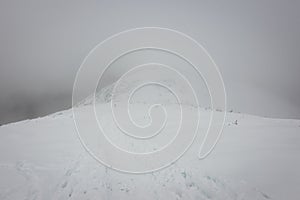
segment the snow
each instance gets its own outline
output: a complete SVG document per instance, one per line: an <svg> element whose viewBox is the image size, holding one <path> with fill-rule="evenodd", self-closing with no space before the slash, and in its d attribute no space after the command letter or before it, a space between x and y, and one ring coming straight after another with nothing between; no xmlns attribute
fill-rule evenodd
<svg viewBox="0 0 300 200"><path fill-rule="evenodd" d="M169 167L152 173L138 175L118 172L100 164L87 153L78 139L71 110L67 110L41 118L0 126L0 200L32 199L41 200L60 199L142 199L146 200L159 199L195 199L199 200L214 199L225 200L229 199L244 200L265 199L298 199L300 184L300 156L300 120L272 119L236 113L228 113L222 137L213 152L204 160L198 159L197 154L200 146L194 145L186 152L182 158ZM113 135L118 132L107 116L110 108L110 89L106 88L101 92L97 106L102 111L100 116L108 120L104 128L112 132L112 139L125 147L130 147L130 142ZM130 108L138 117L144 117L143 103L133 103ZM84 112L92 106L90 101L88 100L76 108ZM204 109L200 109L200 114L205 120L211 111ZM152 146L137 146L131 149L140 151L150 148L157 148ZM175 110L175 104L168 104L169 110ZM192 106L186 105L190 109L199 109Z"/></svg>

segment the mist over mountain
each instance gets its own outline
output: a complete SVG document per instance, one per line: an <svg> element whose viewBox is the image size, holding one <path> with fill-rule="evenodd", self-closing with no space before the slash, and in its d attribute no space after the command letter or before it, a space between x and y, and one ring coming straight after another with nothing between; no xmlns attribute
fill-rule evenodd
<svg viewBox="0 0 300 200"><path fill-rule="evenodd" d="M220 68L227 90L228 108L245 113L281 118L300 118L299 63L300 41L299 10L300 6L298 1L235 1L224 2L202 1L178 2L170 1L133 1L129 2L77 1L44 1L32 0L24 2L19 0L0 1L0 24L2 28L1 36L0 57L0 120L1 124L24 119L38 117L71 107L72 89L76 73L88 52L103 40L116 33L136 27L153 26L170 28L188 34L204 46ZM107 84L113 83L122 70L117 70L107 76Z"/></svg>

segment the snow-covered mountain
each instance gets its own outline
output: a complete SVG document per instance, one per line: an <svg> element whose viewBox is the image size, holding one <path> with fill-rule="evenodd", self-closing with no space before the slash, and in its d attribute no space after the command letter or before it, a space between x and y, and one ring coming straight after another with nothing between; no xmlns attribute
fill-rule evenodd
<svg viewBox="0 0 300 200"><path fill-rule="evenodd" d="M125 199L169 199L194 199L200 200L217 199L221 200L230 199L243 200L266 199L298 199L299 195L300 181L299 169L300 165L300 120L270 119L243 114L233 113L228 114L223 134L217 146L210 156L203 160L197 158L198 145L193 145L190 150L185 153L183 157L169 167L156 172L139 175L118 172L99 164L85 150L78 139L74 123L72 110L67 110L38 119L22 121L0 127L0 200L33 199L40 200L57 199L101 199L106 200ZM109 115L114 84L100 90L96 95L97 102L95 107L100 109L99 118L105 120L104 128L111 131L113 140L126 148L142 151L151 146L132 146L124 135L121 139L117 134L121 132L115 127ZM145 112L149 102L153 103L157 98L146 97L147 102L142 99L149 91L135 97L130 106L131 111L136 114L136 121L149 117ZM75 108L83 113L92 106L92 100L89 98ZM168 98L162 99L166 107L175 112L177 106ZM210 110L200 109L200 115L205 119L209 114ZM161 94L166 95L165 89L155 89L158 98ZM126 95L126 86L123 93L119 91L118 95ZM199 109L187 104L190 109ZM172 131L172 122L169 127ZM149 90L153 91L150 85Z"/></svg>

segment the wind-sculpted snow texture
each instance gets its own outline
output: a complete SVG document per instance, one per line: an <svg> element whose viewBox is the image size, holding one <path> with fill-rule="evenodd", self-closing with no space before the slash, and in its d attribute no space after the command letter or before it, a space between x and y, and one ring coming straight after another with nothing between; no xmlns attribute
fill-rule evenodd
<svg viewBox="0 0 300 200"><path fill-rule="evenodd" d="M224 200L297 199L300 186L299 164L300 142L300 120L289 120L269 119L237 113L229 113L227 118L223 136L216 148L208 158L200 161L197 157L198 146L194 145L181 159L169 167L156 172L140 175L136 175L117 172L98 163L84 150L76 134L71 110L67 110L45 117L2 126L0 128L0 200L15 200L19 199L30 200L55 200L76 199L80 200L89 199L113 200L120 199L124 200L141 199L147 200L160 199L176 200L181 199L207 200L209 199ZM109 113L112 86L108 86L97 95L97 105ZM145 113L141 109L141 102L131 105L131 111L142 117ZM83 112L93 101L87 100L76 108ZM116 127L108 121L105 128L112 131L117 131ZM209 114L209 110L199 109L204 120ZM171 107L176 106L170 103L166 106ZM185 105L192 109L198 109L189 105ZM104 111L102 117L107 116ZM124 146L128 141L123 141Z"/></svg>

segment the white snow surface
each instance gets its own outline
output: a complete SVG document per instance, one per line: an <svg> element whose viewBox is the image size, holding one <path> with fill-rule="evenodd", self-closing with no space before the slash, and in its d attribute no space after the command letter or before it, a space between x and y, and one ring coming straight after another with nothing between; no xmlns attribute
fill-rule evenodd
<svg viewBox="0 0 300 200"><path fill-rule="evenodd" d="M90 199L113 200L151 200L156 199L171 200L184 199L206 200L210 199L227 200L245 200L268 199L291 200L299 199L300 179L300 120L271 119L236 113L228 113L222 137L213 152L205 160L198 160L197 155L200 146L194 145L185 153L183 157L168 168L152 173L137 175L118 172L106 167L95 160L85 151L78 138L73 119L72 110L70 109L41 118L0 126L0 200L37 200L76 199L81 200ZM106 88L100 95L101 103L96 105L106 110L110 108L110 89ZM137 113L142 112L141 104L131 104L131 109ZM78 107L83 112L91 105L91 101L87 101ZM208 110L200 109L201 116L205 117L209 114ZM115 130L112 123L107 123L108 129ZM102 117L106 117L107 113L101 112ZM169 107L176 106L170 103ZM192 106L191 109L198 109Z"/></svg>

